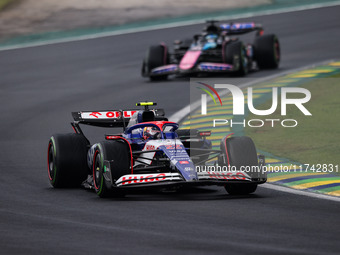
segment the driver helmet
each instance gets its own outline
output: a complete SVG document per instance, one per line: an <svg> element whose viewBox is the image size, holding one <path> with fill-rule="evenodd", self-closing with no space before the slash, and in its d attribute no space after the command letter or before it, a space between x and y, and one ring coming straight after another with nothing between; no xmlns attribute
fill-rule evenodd
<svg viewBox="0 0 340 255"><path fill-rule="evenodd" d="M206 35L205 39L206 37L207 42L215 42L215 40L219 37L215 34L210 34Z"/></svg>
<svg viewBox="0 0 340 255"><path fill-rule="evenodd" d="M156 139L160 137L160 131L155 127L144 127L143 132L143 137L145 140L150 139Z"/></svg>

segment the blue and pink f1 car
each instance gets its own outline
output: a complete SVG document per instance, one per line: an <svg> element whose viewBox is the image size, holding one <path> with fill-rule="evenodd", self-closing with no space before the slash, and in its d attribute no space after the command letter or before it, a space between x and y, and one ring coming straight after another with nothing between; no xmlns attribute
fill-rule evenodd
<svg viewBox="0 0 340 255"><path fill-rule="evenodd" d="M185 186L219 185L224 187L229 194L248 194L254 192L259 184L266 182L267 176L260 166L264 164L264 157L258 157L253 141L248 137L235 137L225 136L220 142L220 150L212 149L211 143L207 138L211 132L194 130L180 129L178 124L167 120L162 109L148 109L155 103L143 102L136 105L146 106L144 110L115 110L74 112L72 126L75 133L65 134L56 134L51 137L48 146L48 175L51 185L56 188L67 187L78 187L82 184L85 188L94 189L100 197L120 196L132 189L148 188L163 189L175 189ZM107 133L103 141L91 143L80 128L80 124L111 128L123 127L123 133Z"/></svg>
<svg viewBox="0 0 340 255"><path fill-rule="evenodd" d="M207 21L208 25L204 30L202 34L195 35L192 39L178 40L174 41L174 52L170 53L168 47L163 43L153 46L149 48L143 61L142 70L142 76L148 77L152 80L163 80L172 74L187 74L191 75L201 73L233 73L240 76L246 75L251 70L270 68L277 68L280 61L280 45L277 36L272 34L264 35L264 31L261 25L253 23L237 23L223 24L219 26L215 25L216 21ZM248 33L256 31L255 39L252 44L244 44L239 38L231 36Z"/></svg>

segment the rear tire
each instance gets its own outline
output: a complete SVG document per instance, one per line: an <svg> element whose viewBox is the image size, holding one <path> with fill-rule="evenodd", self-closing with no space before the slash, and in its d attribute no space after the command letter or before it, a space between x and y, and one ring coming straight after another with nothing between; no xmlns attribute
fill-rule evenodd
<svg viewBox="0 0 340 255"><path fill-rule="evenodd" d="M248 60L246 55L246 51L245 47L241 41L237 41L235 42L231 42L226 44L224 50L225 54L224 58L224 62L228 64L235 65L234 61L235 57L235 55L238 59L236 63L239 67L238 72L237 70L234 74L238 76L243 76L247 74L248 72Z"/></svg>
<svg viewBox="0 0 340 255"><path fill-rule="evenodd" d="M154 46L151 46L148 50L144 59L142 67L142 76L149 76L151 81L153 81L166 80L168 75L164 75L150 76L150 73L152 69L165 65L169 64L169 54L166 46L164 45L158 45Z"/></svg>
<svg viewBox="0 0 340 255"><path fill-rule="evenodd" d="M117 188L113 187L109 178L112 178L113 182L114 182L124 175L130 174L130 163L131 161L129 147L125 142L117 140L112 141L105 141L100 143L96 145L95 149L92 169L93 171L93 179L95 190L98 196L103 198L108 197L120 197L124 195L122 191ZM111 165L111 177L105 177L105 173L104 160L113 162Z"/></svg>
<svg viewBox="0 0 340 255"><path fill-rule="evenodd" d="M226 165L235 166L236 169L241 169L241 167L247 167L258 166L258 161L256 149L252 139L246 136L239 137L232 137L230 138L224 137L221 142L220 147L224 158L220 160L219 164ZM228 193L232 195L243 195L253 193L257 189L257 184L251 183L231 183L225 185L225 188Z"/></svg>
<svg viewBox="0 0 340 255"><path fill-rule="evenodd" d="M49 142L48 149L48 174L51 185L55 188L70 187L79 187L82 182L86 179L89 171L87 164L87 153L89 145L88 141L85 137L79 134L56 134L51 137Z"/></svg>
<svg viewBox="0 0 340 255"><path fill-rule="evenodd" d="M279 41L276 35L271 34L269 35L265 35L256 37L254 44L254 57L256 61L259 68L263 69L267 68L269 69L278 68L280 60L280 46Z"/></svg>

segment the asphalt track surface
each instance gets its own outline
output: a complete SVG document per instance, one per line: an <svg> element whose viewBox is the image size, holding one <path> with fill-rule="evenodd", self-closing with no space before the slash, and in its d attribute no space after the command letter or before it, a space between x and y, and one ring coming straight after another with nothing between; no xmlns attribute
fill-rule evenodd
<svg viewBox="0 0 340 255"><path fill-rule="evenodd" d="M201 25L190 26L110 37L106 38L0 52L0 95L1 113L0 138L2 150L0 154L0 254L202 254L339 254L340 250L340 205L336 202L281 192L259 187L254 195L239 197L227 195L223 188L213 187L187 190L177 193L136 193L128 195L125 199L100 199L92 192L79 189L54 189L49 185L46 166L47 143L51 134L70 132L71 111L132 107L135 102L146 99L157 101L170 115L188 104L188 80L176 79L161 83L151 83L140 77L141 60L148 45L162 41L168 42L200 31ZM253 73L247 77L262 77L304 66L313 63L340 57L339 43L340 37L340 6L306 11L266 16L249 19L263 24L268 32L275 32L281 40L283 58L280 69Z"/></svg>

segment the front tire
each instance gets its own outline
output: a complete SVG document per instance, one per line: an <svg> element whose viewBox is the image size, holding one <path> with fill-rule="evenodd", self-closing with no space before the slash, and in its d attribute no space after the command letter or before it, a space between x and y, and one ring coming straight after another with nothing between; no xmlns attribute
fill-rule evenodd
<svg viewBox="0 0 340 255"><path fill-rule="evenodd" d="M256 37L254 44L254 57L256 61L259 68L264 69L266 68L271 69L278 68L280 60L280 46L279 41L276 35L270 34L269 35L265 35Z"/></svg>
<svg viewBox="0 0 340 255"><path fill-rule="evenodd" d="M124 175L130 174L130 163L131 161L130 150L128 146L125 142L118 140L112 141L105 141L95 145L95 149L92 169L93 173L93 177L94 187L96 192L98 196L102 198L109 197L120 197L124 195L119 189L112 186L110 179L114 182ZM104 161L111 161L111 176L106 176L106 169L104 165Z"/></svg>
<svg viewBox="0 0 340 255"><path fill-rule="evenodd" d="M156 46L151 46L146 53L146 55L142 65L142 76L149 76L149 77L151 81L155 81L166 80L168 75L162 75L150 76L151 74L151 70L158 67L169 64L169 54L166 46L164 45L154 45Z"/></svg>
<svg viewBox="0 0 340 255"><path fill-rule="evenodd" d="M229 138L227 136L222 139L220 146L223 155L223 159L220 159L220 164L235 167L238 171L242 167L257 167L258 163L257 154L255 146L251 138L246 136L237 137L233 137ZM258 184L250 183L231 183L225 185L225 188L228 193L232 195L243 195L253 193L256 189Z"/></svg>
<svg viewBox="0 0 340 255"><path fill-rule="evenodd" d="M54 188L73 187L79 187L81 183L85 180L88 174L89 170L87 164L87 153L89 145L87 139L83 136L79 134L56 134L51 137L48 146L48 172L49 180L51 184Z"/></svg>
<svg viewBox="0 0 340 255"><path fill-rule="evenodd" d="M233 73L238 76L245 76L248 72L248 60L246 55L246 51L245 47L241 41L237 41L235 42L231 42L226 44L224 50L224 62L235 66L236 65L238 66L238 70Z"/></svg>

